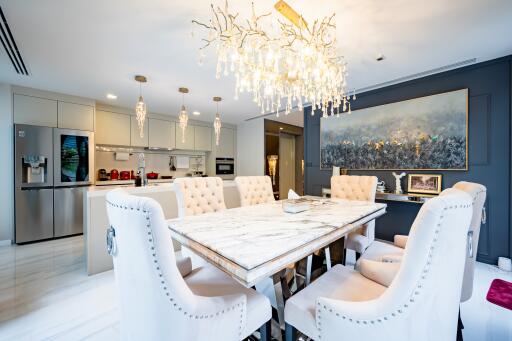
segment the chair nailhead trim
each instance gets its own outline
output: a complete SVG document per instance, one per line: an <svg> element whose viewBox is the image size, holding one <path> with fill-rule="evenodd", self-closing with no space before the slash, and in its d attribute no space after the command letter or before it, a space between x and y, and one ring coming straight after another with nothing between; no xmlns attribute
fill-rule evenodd
<svg viewBox="0 0 512 341"><path fill-rule="evenodd" d="M240 319L238 329L238 336L241 337L242 329L243 326L244 308L245 305L240 302L226 309L227 310L218 311L214 314L206 315L201 315L200 319L204 319L213 318L235 309L236 307L240 308ZM151 228L150 215L148 210L143 209L142 213L143 212L148 223L146 226L147 230L147 235L150 236L148 239L150 250L154 251L155 248L152 236L153 232ZM170 302L175 301L168 289L165 279L161 281L162 288L166 296L168 296ZM152 252L151 255L154 259L152 260L155 265L155 269L159 277L163 277L163 274L159 271L160 267L158 261L156 257L156 252ZM106 201L107 205L112 207L119 208L127 210L134 210L134 208L115 204L107 200ZM184 309L176 303L173 303L172 307L174 307L179 311L181 311ZM183 311L185 316L191 319L194 317L194 315L190 314L185 311ZM136 211L140 211L140 207L137 207ZM194 319L198 319L197 314Z"/></svg>
<svg viewBox="0 0 512 341"><path fill-rule="evenodd" d="M424 269L423 268L421 278L416 285L416 289L411 294L408 300L409 304L405 303L401 305L389 315L370 320L353 320L352 318L348 318L349 323L356 322L356 324L371 325L376 322L381 323L395 317L399 314L403 314L405 310L409 308L411 304L415 302L414 296L420 295L419 289L423 288L422 280L425 279L429 272L433 255L432 251L433 251L438 240L437 236L440 232L441 222L444 217L445 216L441 215L437 224L436 225L435 236L433 239ZM321 304L320 302L317 302L316 318L320 321L322 312L330 313L334 312L336 317L340 317L340 314L331 308ZM473 203L468 205L464 205L444 207L443 211L450 209L467 208L472 207L476 199L474 197ZM317 329L319 333L318 338L322 338L320 334L321 330L318 326L321 326L321 322L317 322ZM341 319L346 320L346 316L341 315Z"/></svg>

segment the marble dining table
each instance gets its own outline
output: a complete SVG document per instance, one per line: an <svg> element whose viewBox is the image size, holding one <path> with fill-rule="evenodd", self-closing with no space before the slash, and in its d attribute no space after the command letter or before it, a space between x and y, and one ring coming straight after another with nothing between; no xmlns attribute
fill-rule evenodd
<svg viewBox="0 0 512 341"><path fill-rule="evenodd" d="M336 241L366 223L384 214L386 210L386 204L362 201L357 201L306 196L304 198L310 206L308 210L297 213L288 213L283 210L282 201L229 209L217 212L167 220L172 238L190 249L210 263L222 270L247 287L253 286L264 278L271 277L291 264L304 258Z"/></svg>

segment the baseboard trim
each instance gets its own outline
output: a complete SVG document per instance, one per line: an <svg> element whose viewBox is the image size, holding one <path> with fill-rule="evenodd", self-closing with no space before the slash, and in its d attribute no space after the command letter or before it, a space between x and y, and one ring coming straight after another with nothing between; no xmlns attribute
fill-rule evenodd
<svg viewBox="0 0 512 341"><path fill-rule="evenodd" d="M3 246L8 246L12 244L12 241L10 240L0 240L0 247Z"/></svg>

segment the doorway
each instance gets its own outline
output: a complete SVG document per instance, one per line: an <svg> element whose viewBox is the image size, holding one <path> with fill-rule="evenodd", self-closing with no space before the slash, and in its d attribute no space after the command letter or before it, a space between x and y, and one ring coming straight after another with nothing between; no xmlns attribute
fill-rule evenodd
<svg viewBox="0 0 512 341"><path fill-rule="evenodd" d="M279 197L282 199L288 198L288 191L291 189L295 191L295 168L296 164L295 159L295 137L296 136L284 133L279 134L279 193L280 193Z"/></svg>

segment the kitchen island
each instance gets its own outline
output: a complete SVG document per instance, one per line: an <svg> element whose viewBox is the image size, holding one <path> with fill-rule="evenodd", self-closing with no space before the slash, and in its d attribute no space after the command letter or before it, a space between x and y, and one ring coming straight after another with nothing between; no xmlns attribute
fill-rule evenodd
<svg viewBox="0 0 512 341"><path fill-rule="evenodd" d="M142 187L136 187L132 185L104 186L90 186L84 198L84 236L87 273L91 275L112 269L113 265L111 256L106 252L106 232L109 226L106 208L106 194L113 189L120 188L133 195L148 197L155 199L162 207L166 220L178 217L178 211L174 186L172 183L160 183ZM240 201L236 184L232 181L224 181L224 195L227 208L232 208L240 206ZM180 244L173 241L176 252L180 248Z"/></svg>

